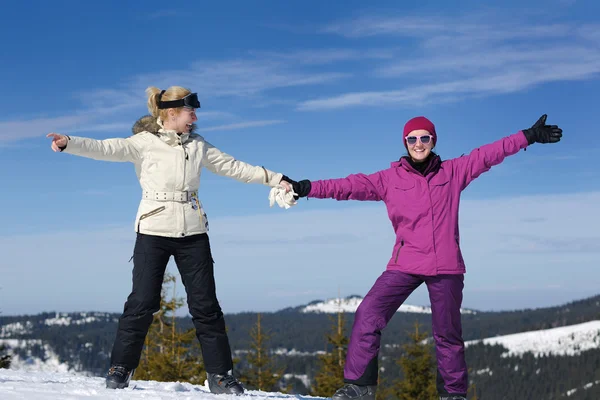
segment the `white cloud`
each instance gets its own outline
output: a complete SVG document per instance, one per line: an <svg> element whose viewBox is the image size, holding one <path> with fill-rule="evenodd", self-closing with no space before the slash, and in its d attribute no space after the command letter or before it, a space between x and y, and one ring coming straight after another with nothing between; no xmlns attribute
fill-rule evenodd
<svg viewBox="0 0 600 400"><path fill-rule="evenodd" d="M43 137L48 133L53 132L63 133L84 132L108 132L124 130L130 131L132 124L105 122L107 118L132 109L136 106L133 102L123 99L111 105L107 105L112 96L118 97L115 92L103 91L99 99L97 94L91 93L85 108L76 111L69 115L47 116L33 116L10 121L0 121L0 142L13 142L24 139ZM74 97L80 97L77 93Z"/></svg>
<svg viewBox="0 0 600 400"><path fill-rule="evenodd" d="M442 39L446 43L453 43L457 39L465 39L467 43L476 43L481 40L490 41L503 41L511 39L525 39L555 37L562 37L573 28L565 23L556 23L531 17L541 14L529 14L519 17L515 16L507 22L500 17L506 14L498 10L474 12L457 16L413 15L394 16L390 15L373 15L335 22L321 28L320 33L334 34L350 38L364 38L376 36L392 36L427 39L429 43L435 43ZM530 18L529 25L525 25L520 18Z"/></svg>
<svg viewBox="0 0 600 400"><path fill-rule="evenodd" d="M0 142L11 142L36 137L40 137L51 132L61 132L69 130L74 126L88 123L92 117L85 115L62 116L43 118L33 118L29 120L11 121L0 122Z"/></svg>
<svg viewBox="0 0 600 400"><path fill-rule="evenodd" d="M361 105L376 106L387 106L395 104L409 106L445 102L449 99L456 100L469 96L498 94L505 93L514 93L539 84L555 81L572 80L581 80L594 77L600 73L600 53L598 53L593 60L588 63L580 62L565 62L552 69L547 69L540 65L527 67L523 66L509 70L492 72L487 75L475 76L465 79L413 86L401 90L358 92L348 93L337 96L304 101L297 106L299 111L314 111L335 109Z"/></svg>
<svg viewBox="0 0 600 400"><path fill-rule="evenodd" d="M363 17L332 23L320 29L321 33L337 34L349 38L361 38L382 35L401 35L414 37L417 36L425 36L429 34L439 32L442 26L443 20L429 17L408 16L397 18L392 18L372 16L373 17Z"/></svg>
<svg viewBox="0 0 600 400"><path fill-rule="evenodd" d="M309 57L310 52L278 54L272 53L258 57L251 57L229 60L209 60L190 64L189 68L180 70L168 70L128 77L125 84L112 88L104 88L73 94L82 104L82 108L69 115L47 116L33 116L16 120L0 122L0 142L12 142L27 138L41 137L52 131L64 133L83 132L118 132L124 130L130 131L134 118L130 124L109 122L106 120L131 115L136 108L140 110L134 119L147 112L145 91L148 86L167 88L175 82L198 92L201 98L233 97L248 101L251 106L257 101L259 105L280 103L285 105L288 100L271 101L263 97L266 92L276 89L331 83L349 77L350 73L340 72L308 71L298 67L298 57ZM232 119L237 117L228 111L198 111L199 120L220 119ZM206 129L212 130L239 129L277 123L271 120L257 122L237 123ZM336 59L354 57L350 49L345 55L341 49ZM325 62L325 52L319 54L314 52L312 58L321 58L321 62Z"/></svg>
<svg viewBox="0 0 600 400"><path fill-rule="evenodd" d="M582 25L577 31L581 38L597 46L600 44L600 24L594 25L589 24L585 25Z"/></svg>
<svg viewBox="0 0 600 400"><path fill-rule="evenodd" d="M134 77L132 87L138 90L147 86L149 82L160 88L165 88L176 82L182 86L189 87L198 92L201 96L218 97L224 96L245 97L257 95L272 89L321 84L332 82L348 77L349 73L302 71L290 64L272 62L272 60L250 59L194 62L187 70L176 70L166 71Z"/></svg>
<svg viewBox="0 0 600 400"><path fill-rule="evenodd" d="M124 122L116 123L92 124L88 126L83 126L79 128L71 129L68 130L68 133L71 134L83 132L121 132L130 133L133 123Z"/></svg>
<svg viewBox="0 0 600 400"><path fill-rule="evenodd" d="M355 61L369 59L391 59L394 55L395 51L391 49L373 49L364 51L353 49L332 48L320 50L302 50L283 53L279 52L253 51L249 54L279 62L284 62L297 64L316 65L322 65L345 61Z"/></svg>
<svg viewBox="0 0 600 400"><path fill-rule="evenodd" d="M282 120L264 120L262 121L250 121L230 124L210 127L202 128L196 130L199 132L219 131L228 130L232 130L250 128L267 126L284 123L286 122Z"/></svg>
<svg viewBox="0 0 600 400"><path fill-rule="evenodd" d="M356 91L308 100L300 103L296 109L303 111L327 110L357 106L381 106L394 105L409 106L460 100L466 97L518 92L538 85L551 82L593 79L600 75L600 54L597 50L600 28L596 25L577 26L573 24L548 22L543 25L539 18L532 18L530 23L511 18L511 23L498 23L498 18L489 19L490 14L483 13L451 18L410 16L396 17L365 17L328 25L321 32L337 34L351 39L387 36L391 37L398 36L413 41L403 52L399 52L396 60L385 62L374 68L373 75L382 79L394 79L398 89L382 91Z"/></svg>

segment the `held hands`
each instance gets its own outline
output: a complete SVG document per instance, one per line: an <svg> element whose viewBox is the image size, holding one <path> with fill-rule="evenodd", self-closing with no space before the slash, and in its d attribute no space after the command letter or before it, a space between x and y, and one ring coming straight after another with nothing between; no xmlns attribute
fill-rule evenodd
<svg viewBox="0 0 600 400"><path fill-rule="evenodd" d="M67 136L56 133L50 133L46 136L52 138L52 140L51 147L54 152L62 152L66 147L68 142L68 138Z"/></svg>
<svg viewBox="0 0 600 400"><path fill-rule="evenodd" d="M311 184L310 180L302 180L298 182L293 180L288 177L284 175L284 176L281 182L285 182L291 184L292 188L295 193L294 197L296 200L299 198L308 196L311 190Z"/></svg>
<svg viewBox="0 0 600 400"><path fill-rule="evenodd" d="M561 140L562 134L562 130L556 125L546 125L546 121L547 115L543 114L538 120L531 128L523 130L529 144L538 143L555 143Z"/></svg>
<svg viewBox="0 0 600 400"><path fill-rule="evenodd" d="M282 208L288 209L293 206L297 204L296 200L297 198L294 193L292 185L287 181L285 175L280 181L277 186L271 188L269 195L269 203L271 208L275 204Z"/></svg>
<svg viewBox="0 0 600 400"><path fill-rule="evenodd" d="M297 204L297 200L301 197L305 197L309 194L311 187L310 181L308 180L297 182L284 175L283 177L277 186L272 188L269 194L269 202L271 208L275 204L279 205L282 208L288 209Z"/></svg>

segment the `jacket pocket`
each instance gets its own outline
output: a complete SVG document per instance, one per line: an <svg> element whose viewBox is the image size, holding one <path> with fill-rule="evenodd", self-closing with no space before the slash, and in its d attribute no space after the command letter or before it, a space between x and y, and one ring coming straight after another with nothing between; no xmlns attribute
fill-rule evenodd
<svg viewBox="0 0 600 400"><path fill-rule="evenodd" d="M450 179L450 177L445 173L441 173L441 172L432 177L432 178L429 182L430 187L431 186L443 186L449 183Z"/></svg>
<svg viewBox="0 0 600 400"><path fill-rule="evenodd" d="M401 250L404 245L403 239L402 241L401 239L400 245L396 251L394 263L397 264L398 260L399 254Z"/></svg>
<svg viewBox="0 0 600 400"><path fill-rule="evenodd" d="M407 191L413 189L415 186L415 182L413 181L407 180L403 180L405 181L401 181L394 184L393 187L398 190Z"/></svg>
<svg viewBox="0 0 600 400"><path fill-rule="evenodd" d="M138 221L137 228L137 232L139 233L140 224L142 220L153 216L165 210L167 208L164 206L162 206L152 210L147 213L141 215Z"/></svg>

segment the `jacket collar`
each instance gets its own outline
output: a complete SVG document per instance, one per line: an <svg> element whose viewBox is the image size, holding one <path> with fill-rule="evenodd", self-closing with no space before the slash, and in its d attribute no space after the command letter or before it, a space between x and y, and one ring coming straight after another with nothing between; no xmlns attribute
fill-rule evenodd
<svg viewBox="0 0 600 400"><path fill-rule="evenodd" d="M159 135L158 135L161 140L167 144L174 147L181 143L185 143L188 139L190 135L189 133L183 133L179 134L178 131L165 129L163 123L159 117L156 123L161 127L158 131Z"/></svg>
<svg viewBox="0 0 600 400"><path fill-rule="evenodd" d="M419 173L411 164L409 160L407 155L399 160L391 163L391 168L402 168L409 172ZM423 175L426 176L432 172L437 172L437 171L441 165L441 159L438 154L433 153L428 165Z"/></svg>

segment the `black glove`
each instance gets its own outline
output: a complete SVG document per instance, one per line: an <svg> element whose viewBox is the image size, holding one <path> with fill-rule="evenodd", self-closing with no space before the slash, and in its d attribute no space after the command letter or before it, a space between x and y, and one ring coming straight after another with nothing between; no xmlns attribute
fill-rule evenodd
<svg viewBox="0 0 600 400"><path fill-rule="evenodd" d="M297 195L293 196L296 200L301 197L306 197L310 193L311 189L311 184L310 180L302 180L298 182L293 180L288 177L284 175L282 180L286 181L292 185L294 191Z"/></svg>
<svg viewBox="0 0 600 400"><path fill-rule="evenodd" d="M546 125L546 121L547 115L543 114L539 119L531 128L523 130L529 144L538 143L555 143L561 140L562 134L562 130L556 125Z"/></svg>

